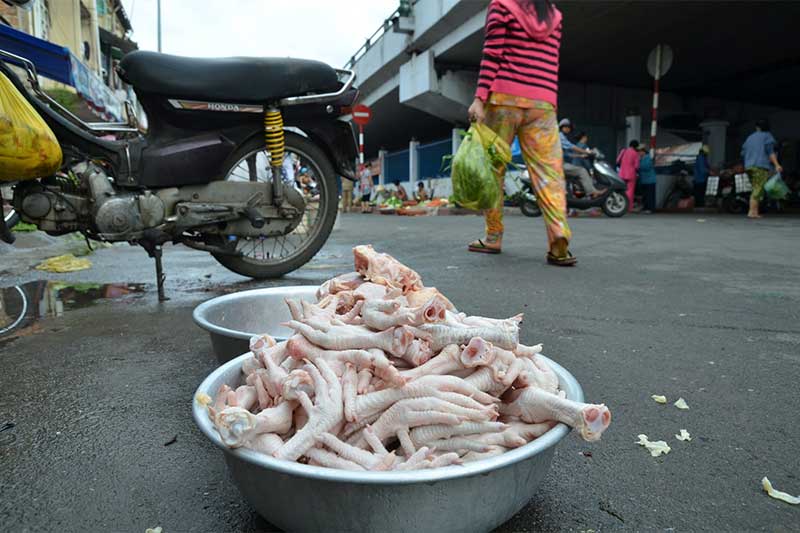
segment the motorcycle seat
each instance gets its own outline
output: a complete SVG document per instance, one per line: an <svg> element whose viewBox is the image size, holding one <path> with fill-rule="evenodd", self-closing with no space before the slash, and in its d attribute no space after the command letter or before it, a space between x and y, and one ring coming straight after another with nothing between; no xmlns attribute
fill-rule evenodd
<svg viewBox="0 0 800 533"><path fill-rule="evenodd" d="M135 51L126 55L119 64L118 73L123 80L133 86L136 91L168 97L216 102L260 104L288 97L317 93L334 92L341 87L336 71L328 65L319 61L284 58L251 58L243 57L221 58L191 58L146 51Z"/></svg>

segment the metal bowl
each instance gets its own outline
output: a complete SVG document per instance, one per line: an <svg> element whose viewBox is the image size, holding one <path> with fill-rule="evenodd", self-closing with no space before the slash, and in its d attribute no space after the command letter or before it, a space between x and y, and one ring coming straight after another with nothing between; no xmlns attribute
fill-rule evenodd
<svg viewBox="0 0 800 533"><path fill-rule="evenodd" d="M197 306L193 312L193 319L199 327L209 332L213 348L219 362L225 363L245 352L249 351L249 341L252 336L267 333L279 341L285 340L292 334L291 330L279 325L291 319L288 308L284 300L288 298L298 298L316 303L317 286L288 286L244 291L215 298Z"/></svg>
<svg viewBox="0 0 800 533"><path fill-rule="evenodd" d="M194 401L193 416L200 430L216 445L222 449L231 474L241 493L254 509L268 521L286 531L432 531L443 532L488 531L503 523L520 511L533 496L551 464L555 447L571 430L561 423L533 442L497 457L467 464L436 469L404 472L352 472L283 461L245 449L228 449L222 442L202 405ZM196 394L205 393L212 397L223 383L233 387L241 384L241 366L248 353L219 367L199 387ZM545 358L559 376L560 386L571 400L583 401L583 392L575 378L561 366Z"/></svg>

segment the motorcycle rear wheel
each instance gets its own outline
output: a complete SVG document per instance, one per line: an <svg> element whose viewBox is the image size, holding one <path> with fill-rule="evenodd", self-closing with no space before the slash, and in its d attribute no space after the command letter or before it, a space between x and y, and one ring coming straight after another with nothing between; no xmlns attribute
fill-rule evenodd
<svg viewBox="0 0 800 533"><path fill-rule="evenodd" d="M302 165L312 171L320 192L312 198L307 196L306 212L302 215L304 219L297 228L287 235L273 238L242 238L237 240L235 248L244 255L212 254L219 263L232 272L256 279L278 278L301 267L311 260L327 241L337 217L338 195L334 167L323 151L310 140L299 135L286 133L286 153L298 155ZM255 138L243 145L231 158L235 163L223 172L227 180L247 179L248 166L244 167L245 176L242 176L242 164L246 165L249 158L262 162L267 160L263 139ZM271 176L258 176L259 180L271 180Z"/></svg>
<svg viewBox="0 0 800 533"><path fill-rule="evenodd" d="M740 215L747 212L749 208L749 202L733 194L729 194L723 198L722 203L723 208L727 213Z"/></svg>

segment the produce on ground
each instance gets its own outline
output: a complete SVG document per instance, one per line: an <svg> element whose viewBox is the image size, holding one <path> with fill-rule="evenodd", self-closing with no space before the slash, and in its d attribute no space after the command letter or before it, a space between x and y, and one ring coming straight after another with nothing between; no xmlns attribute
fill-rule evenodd
<svg viewBox="0 0 800 533"><path fill-rule="evenodd" d="M354 248L355 271L329 280L319 288L316 303L287 299L292 318L287 324L296 334L287 341L278 343L266 334L251 339L251 355L242 366L244 384L235 389L222 385L215 398L197 399L208 406L209 415L226 446L247 448L281 459L346 470L407 470L439 467L484 459L527 444L561 422L572 426L588 441L598 440L611 421L607 406L567 400L554 371L540 355L541 347L519 344L520 315L502 320L460 314L449 300L433 287L425 287L419 274L388 255L376 252L370 245Z"/></svg>

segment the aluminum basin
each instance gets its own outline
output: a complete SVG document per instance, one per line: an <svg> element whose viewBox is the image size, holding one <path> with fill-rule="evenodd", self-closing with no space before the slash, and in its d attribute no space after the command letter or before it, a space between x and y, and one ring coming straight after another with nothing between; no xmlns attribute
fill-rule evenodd
<svg viewBox="0 0 800 533"><path fill-rule="evenodd" d="M316 303L317 286L288 286L244 291L215 298L200 305L193 310L193 319L198 326L209 332L213 348L219 362L224 363L249 350L249 339L254 335L267 333L279 341L285 340L292 334L291 330L279 325L291 319L288 308L284 301L287 298L298 298Z"/></svg>
<svg viewBox="0 0 800 533"><path fill-rule="evenodd" d="M208 417L205 408L195 401L193 405L193 416L200 430L222 450L232 476L241 493L254 509L269 522L287 531L319 531L442 532L489 531L508 520L523 508L536 492L551 464L555 446L571 431L565 424L559 424L535 441L500 456L477 462L431 470L404 472L352 472L283 461L244 449L232 450L224 446ZM241 384L241 366L248 353L218 367L199 387L196 394L205 393L213 398L220 385L237 386ZM559 377L561 388L571 400L583 401L583 392L575 378L561 366L547 359Z"/></svg>

